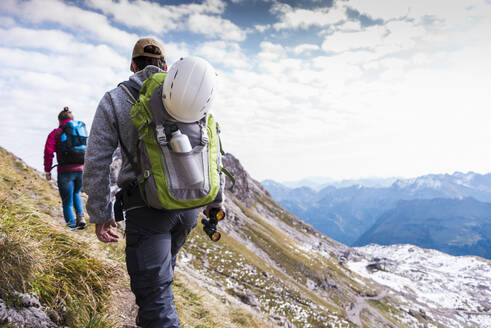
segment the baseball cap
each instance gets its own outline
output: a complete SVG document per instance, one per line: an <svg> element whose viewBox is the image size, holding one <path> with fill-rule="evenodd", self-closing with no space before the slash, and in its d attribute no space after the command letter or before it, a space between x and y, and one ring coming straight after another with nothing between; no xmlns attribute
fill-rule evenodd
<svg viewBox="0 0 491 328"><path fill-rule="evenodd" d="M150 37L146 37L148 38L142 38L137 41L133 49L132 58L132 59L141 56L143 56L155 58L159 58L163 57L165 60L165 51L161 43L155 39ZM145 52L144 47L151 45L152 45L160 49L161 55Z"/></svg>

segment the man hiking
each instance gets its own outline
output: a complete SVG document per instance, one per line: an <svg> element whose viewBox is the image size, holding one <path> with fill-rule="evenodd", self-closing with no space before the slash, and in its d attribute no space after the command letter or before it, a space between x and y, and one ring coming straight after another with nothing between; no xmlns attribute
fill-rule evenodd
<svg viewBox="0 0 491 328"><path fill-rule="evenodd" d="M122 188L117 197L114 209L116 218L126 218L126 261L132 289L139 307L137 325L146 328L181 327L173 302L174 296L171 288L178 251L184 244L187 236L196 225L201 206L207 205L205 212L222 205L224 179L217 166L221 162L218 157L215 163L207 158L216 158L218 137L210 135L206 125L214 120L206 114L211 103L213 88L204 90L206 83L195 83L210 81L209 86L213 87L213 81L208 72L198 69L188 69L190 64L199 63L195 59L178 61L182 69L168 74L163 45L153 38L144 38L137 41L133 50L131 69L134 74L126 81L104 95L98 106L93 121L86 154L84 173L84 191L88 194L87 209L91 222L96 223L96 235L101 242L117 242L119 237L112 228L116 227L111 205L109 179L113 153L117 147L121 147L122 163L118 178L118 186ZM182 86L182 81L187 81L198 88ZM186 99L198 99L195 103L186 102ZM209 171L201 169L209 166ZM180 99L179 104L172 102Z"/></svg>
<svg viewBox="0 0 491 328"><path fill-rule="evenodd" d="M82 175L86 142L86 137L85 124L82 122L75 121L72 113L67 106L58 114L58 122L59 126L48 135L44 151L44 164L45 176L48 181L52 178L51 173L53 161L54 153L56 153L57 163L57 182L59 191L62 201L63 213L66 224L72 229L84 229L86 223L84 217L83 205L80 193L82 186ZM75 216L73 211L75 208Z"/></svg>

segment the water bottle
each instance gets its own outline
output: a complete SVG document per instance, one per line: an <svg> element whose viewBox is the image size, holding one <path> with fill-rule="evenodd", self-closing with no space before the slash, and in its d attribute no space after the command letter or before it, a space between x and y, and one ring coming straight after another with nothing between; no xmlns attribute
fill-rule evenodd
<svg viewBox="0 0 491 328"><path fill-rule="evenodd" d="M185 177L178 177L180 178L184 178L187 184L194 185L202 182L204 178L200 172L199 167L191 153L190 155L184 156L176 156L182 168L181 172L184 172ZM177 153L189 153L192 151L192 147L188 137L184 134L182 134L180 130L172 131L172 136L170 142L170 146L173 151Z"/></svg>
<svg viewBox="0 0 491 328"><path fill-rule="evenodd" d="M170 142L171 149L175 152L182 153L186 153L191 151L192 147L188 137L184 133L183 135L179 129L177 130L172 132L172 136Z"/></svg>

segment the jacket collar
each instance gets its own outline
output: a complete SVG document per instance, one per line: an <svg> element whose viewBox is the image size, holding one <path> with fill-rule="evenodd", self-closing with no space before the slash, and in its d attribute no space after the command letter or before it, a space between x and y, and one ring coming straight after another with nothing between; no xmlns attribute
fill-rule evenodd
<svg viewBox="0 0 491 328"><path fill-rule="evenodd" d="M60 128L66 123L69 121L73 120L71 119L67 119L63 120L59 125L59 129Z"/></svg>

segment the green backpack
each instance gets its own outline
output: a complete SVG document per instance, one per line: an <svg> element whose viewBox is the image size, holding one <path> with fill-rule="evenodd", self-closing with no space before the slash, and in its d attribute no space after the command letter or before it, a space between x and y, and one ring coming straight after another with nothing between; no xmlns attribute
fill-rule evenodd
<svg viewBox="0 0 491 328"><path fill-rule="evenodd" d="M138 174L137 182L141 195L147 205L153 208L171 210L196 208L212 203L215 199L220 187L220 172L230 175L221 165L221 157L223 153L219 137L219 129L218 124L210 114L197 122L191 123L176 122L165 110L161 99L163 82L167 73L155 73L144 81L138 96L130 111L130 120L138 132L137 158ZM170 132L177 128L189 137L193 151L186 153L173 152L169 144ZM200 183L191 185L186 182L186 173L182 164L183 159L194 161L198 168L202 178Z"/></svg>

